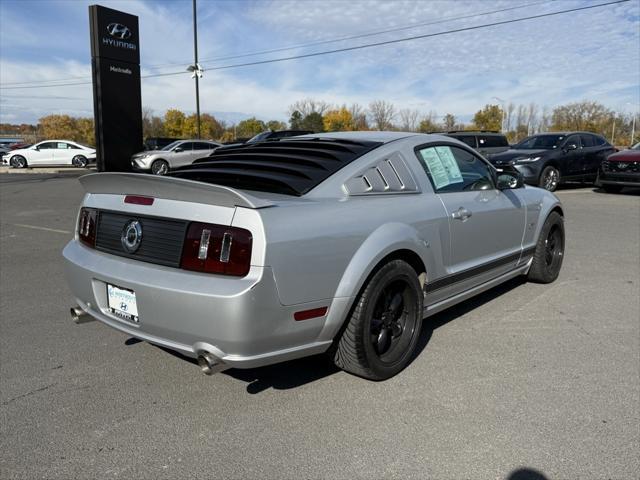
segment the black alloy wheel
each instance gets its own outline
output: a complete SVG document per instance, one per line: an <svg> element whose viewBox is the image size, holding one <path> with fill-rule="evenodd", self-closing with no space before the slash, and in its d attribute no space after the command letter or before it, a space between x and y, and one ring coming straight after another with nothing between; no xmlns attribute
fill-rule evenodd
<svg viewBox="0 0 640 480"><path fill-rule="evenodd" d="M417 324L415 308L416 301L410 285L404 280L395 280L384 288L378 296L370 323L371 341L375 351L382 362L391 364L398 360L404 353L414 334Z"/></svg>
<svg viewBox="0 0 640 480"><path fill-rule="evenodd" d="M565 236L563 218L558 212L554 211L549 214L541 230L536 246L531 266L528 273L528 280L541 283L552 283L558 276L564 259L565 241Z"/></svg>
<svg viewBox="0 0 640 480"><path fill-rule="evenodd" d="M385 380L400 372L412 360L418 340L422 321L424 294L416 272L409 264L402 260L393 260L377 268L358 297L354 306L342 329L328 353L336 365L344 370L371 380Z"/></svg>
<svg viewBox="0 0 640 480"><path fill-rule="evenodd" d="M540 176L539 186L551 192L556 190L560 182L560 173L554 166L545 167Z"/></svg>

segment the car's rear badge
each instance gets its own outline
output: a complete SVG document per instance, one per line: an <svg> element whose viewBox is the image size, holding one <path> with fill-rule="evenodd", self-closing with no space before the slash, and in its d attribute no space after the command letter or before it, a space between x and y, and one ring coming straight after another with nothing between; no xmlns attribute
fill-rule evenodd
<svg viewBox="0 0 640 480"><path fill-rule="evenodd" d="M142 226L140 222L136 220L130 220L124 227L122 231L121 238L121 243L124 250L128 253L135 253L138 249L140 245L142 238Z"/></svg>

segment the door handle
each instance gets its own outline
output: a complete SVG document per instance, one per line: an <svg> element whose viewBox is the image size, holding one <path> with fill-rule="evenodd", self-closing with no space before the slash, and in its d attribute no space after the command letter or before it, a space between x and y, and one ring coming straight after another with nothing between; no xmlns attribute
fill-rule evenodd
<svg viewBox="0 0 640 480"><path fill-rule="evenodd" d="M472 212L462 207L461 207L456 211L452 212L451 217L454 219L465 221L470 217L472 216Z"/></svg>

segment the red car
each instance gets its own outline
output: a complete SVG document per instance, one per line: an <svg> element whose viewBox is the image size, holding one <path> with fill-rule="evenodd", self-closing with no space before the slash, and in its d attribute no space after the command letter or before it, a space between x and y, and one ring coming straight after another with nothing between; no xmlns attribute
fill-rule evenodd
<svg viewBox="0 0 640 480"><path fill-rule="evenodd" d="M640 142L628 149L612 154L602 163L597 182L598 185L607 192L613 193L618 192L624 187L640 187Z"/></svg>

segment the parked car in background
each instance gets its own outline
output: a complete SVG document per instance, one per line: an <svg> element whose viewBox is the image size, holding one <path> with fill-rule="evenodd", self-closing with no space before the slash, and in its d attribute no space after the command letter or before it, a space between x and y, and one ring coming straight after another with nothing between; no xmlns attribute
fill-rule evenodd
<svg viewBox="0 0 640 480"><path fill-rule="evenodd" d="M488 156L491 163L498 167L513 165L523 176L526 183L542 187L550 191L555 191L559 184L566 181L595 182L601 164L615 149L603 136L587 132L558 132L532 135L526 138L505 152Z"/></svg>
<svg viewBox="0 0 640 480"><path fill-rule="evenodd" d="M449 131L444 134L461 141L485 156L503 152L509 150L510 146L508 141L505 135L496 131L487 131L482 130L478 131Z"/></svg>
<svg viewBox="0 0 640 480"><path fill-rule="evenodd" d="M212 141L191 139L189 140L178 140L158 150L153 150L141 152L132 156L131 163L134 170L152 173L158 175L165 175L171 170L175 168L191 164L196 159L208 156L217 148L222 144Z"/></svg>
<svg viewBox="0 0 640 480"><path fill-rule="evenodd" d="M510 166L498 171L469 146L445 136L395 132L336 132L261 142L224 149L164 177L149 177L142 183L138 175L123 173L96 173L79 179L88 194L79 212L76 234L63 251L66 276L77 305L70 310L78 322L92 317L126 334L197 358L205 374L232 367L251 368L325 352L340 368L368 379L384 380L400 372L416 354L423 319L521 274L534 282L551 283L558 277L564 257L564 214L557 196L538 188L524 187L520 174Z"/></svg>
<svg viewBox="0 0 640 480"><path fill-rule="evenodd" d="M602 163L596 184L607 192L615 193L621 191L623 187L640 187L640 143L638 143L628 149L609 155L607 159Z"/></svg>
<svg viewBox="0 0 640 480"><path fill-rule="evenodd" d="M7 164L15 168L21 168L43 166L68 166L85 167L90 163L95 162L96 156L96 149L68 140L46 140L25 148L20 148L12 150L3 156L3 164Z"/></svg>
<svg viewBox="0 0 640 480"><path fill-rule="evenodd" d="M222 148L232 147L244 144L251 144L266 141L272 141L284 138L293 137L302 135L313 134L313 131L305 130L282 130L280 131L266 131L256 135L245 141L239 141L243 139L224 144Z"/></svg>
<svg viewBox="0 0 640 480"><path fill-rule="evenodd" d="M159 137L150 137L145 140L143 144L145 151L158 150L163 148L170 144L174 143L176 141L180 140L179 138Z"/></svg>

